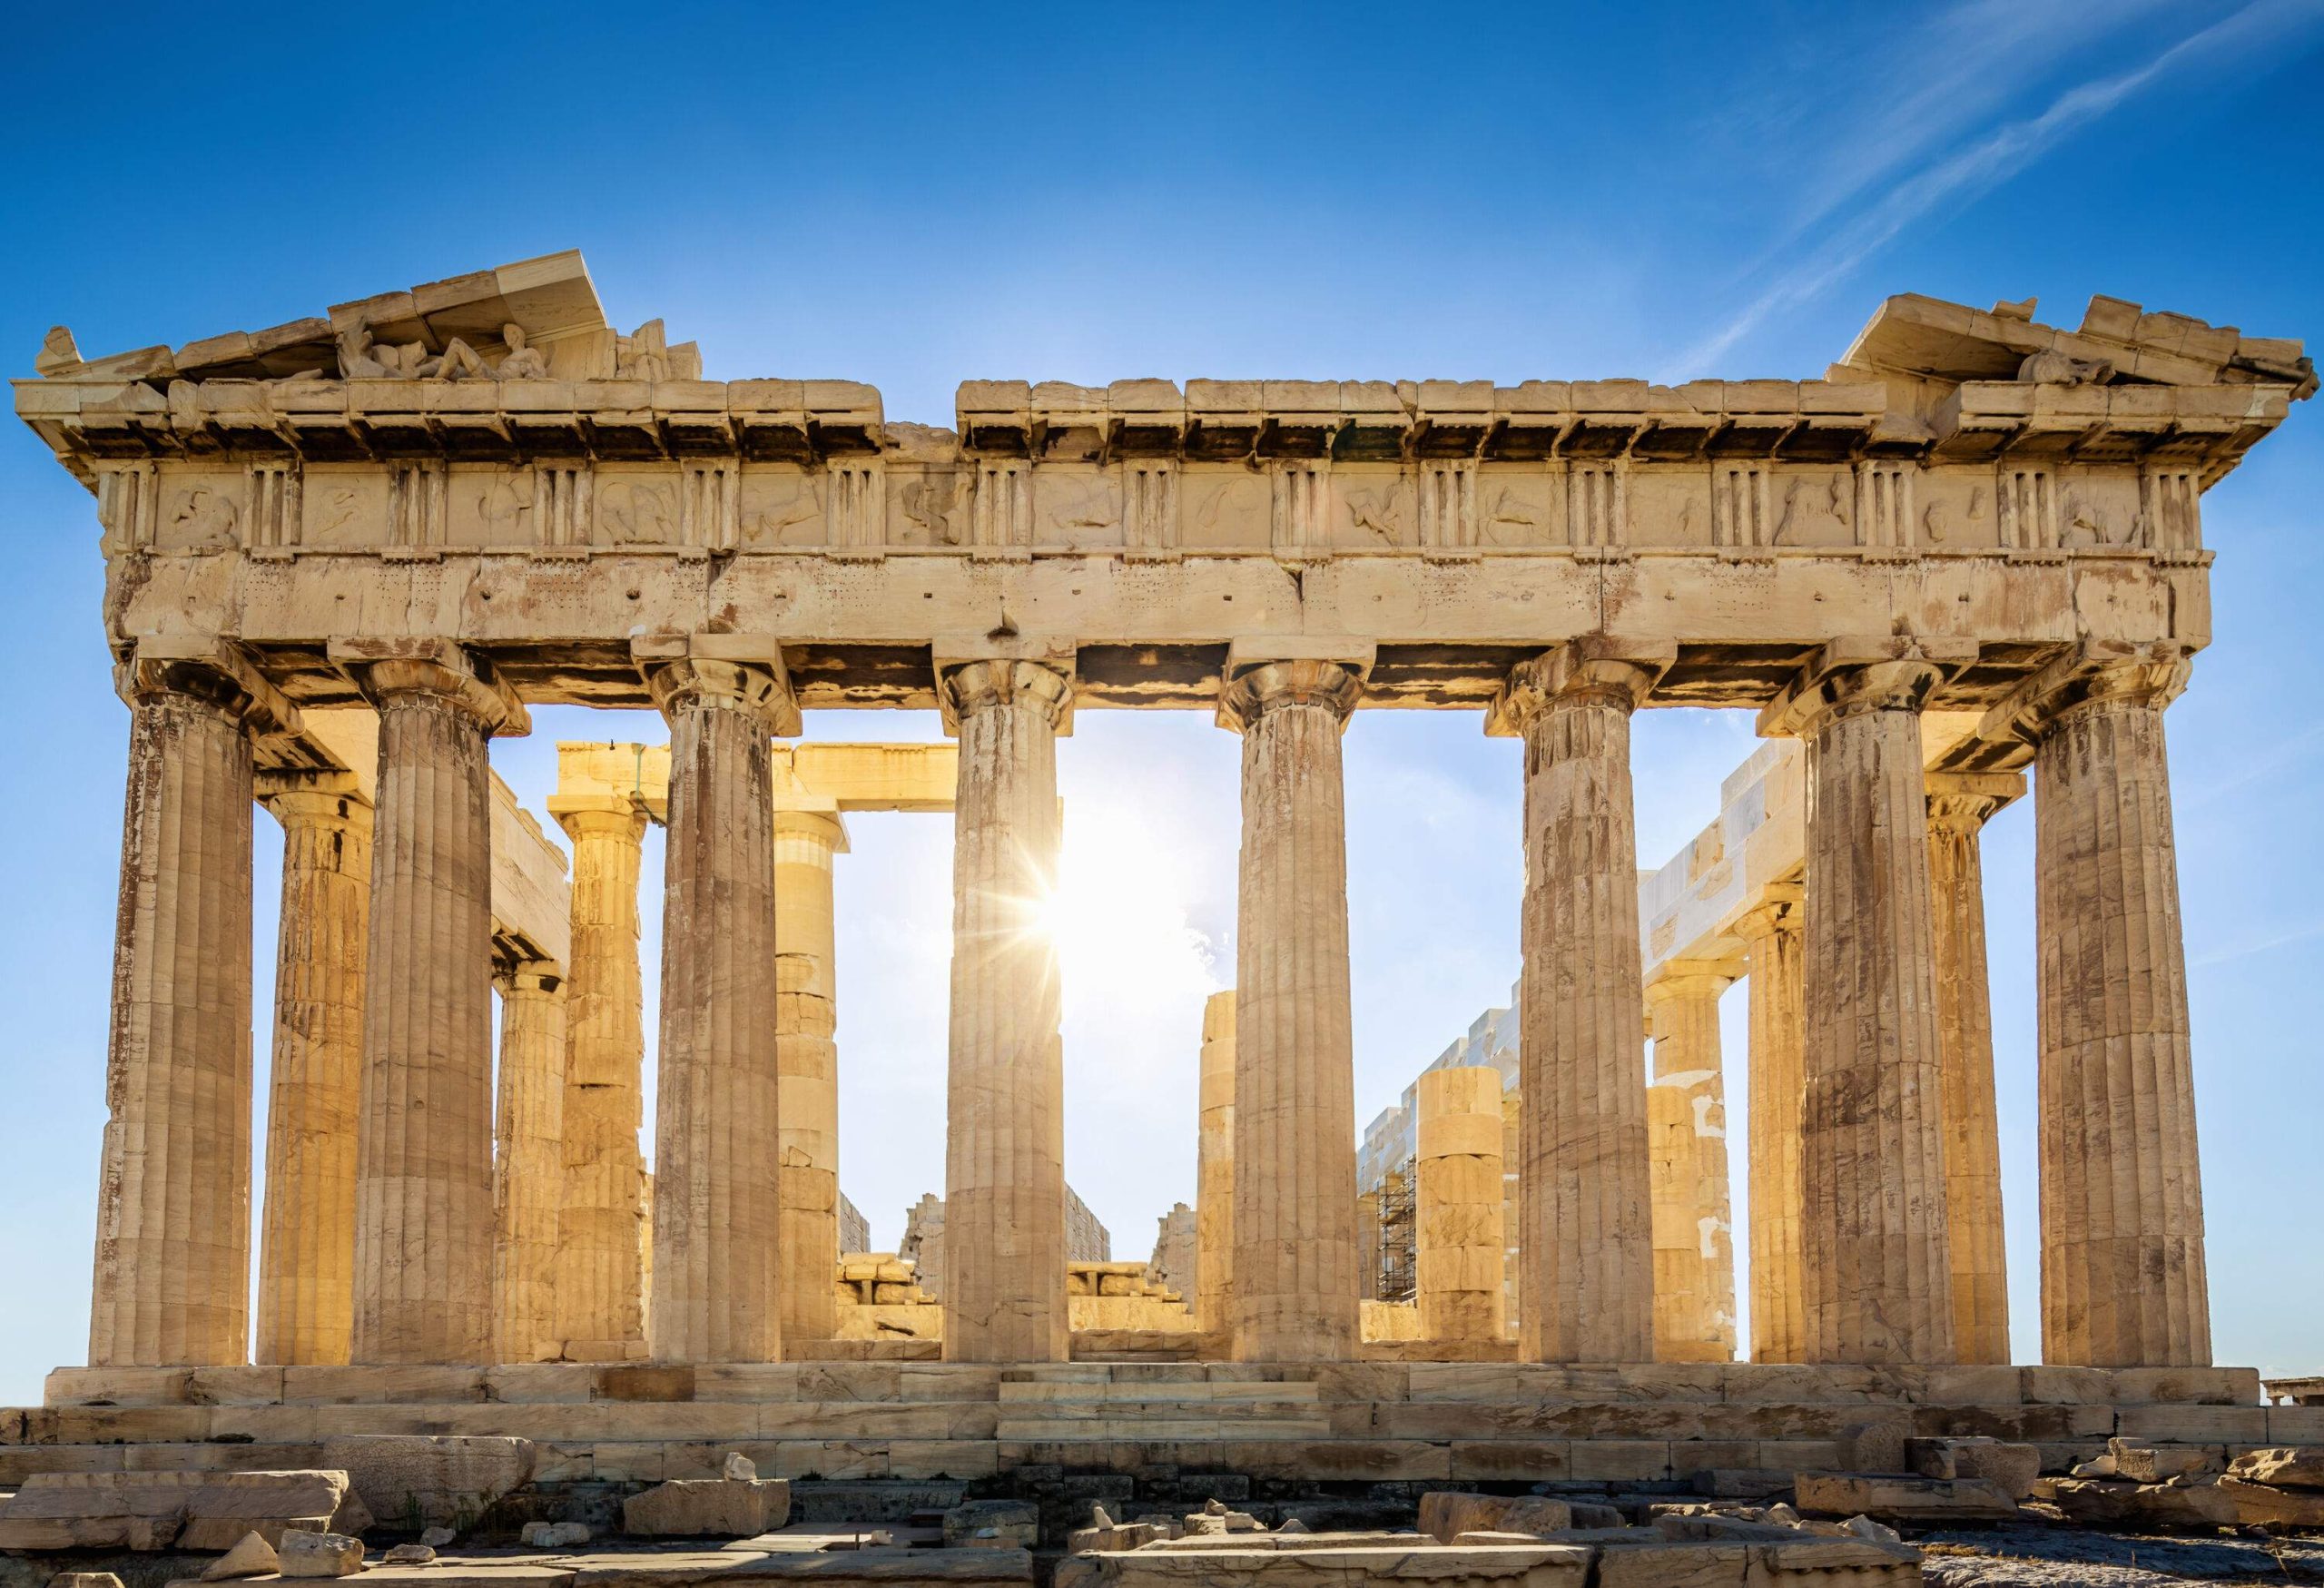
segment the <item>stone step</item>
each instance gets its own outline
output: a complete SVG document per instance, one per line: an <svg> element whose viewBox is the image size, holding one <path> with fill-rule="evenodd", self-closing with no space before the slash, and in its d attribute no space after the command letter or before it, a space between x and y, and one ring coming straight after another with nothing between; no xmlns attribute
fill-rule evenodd
<svg viewBox="0 0 2324 1588"><path fill-rule="evenodd" d="M1758 1404L2052 1406L2259 1408L2258 1374L2243 1368L2105 1369L2005 1366L1889 1367L1740 1364L1646 1365L1594 1367L1487 1363L1372 1362L1325 1364L1087 1362L999 1366L934 1362L834 1361L665 1367L643 1365L537 1364L484 1367L222 1367L125 1369L59 1368L48 1377L47 1406L162 1406L595 1404L608 1402L992 1401L1008 1386L1316 1384L1321 1399L1518 1402L1541 1400ZM2324 1438L2324 1406L2268 1408L2296 1415L2266 1437L2290 1442Z"/></svg>
<svg viewBox="0 0 2324 1588"><path fill-rule="evenodd" d="M1193 1380L1086 1381L1061 1383L1002 1381L998 1387L1001 1403L1123 1402L1164 1399L1184 1403L1205 1402L1213 1404L1315 1403L1322 1399L1322 1386L1315 1380L1226 1382Z"/></svg>

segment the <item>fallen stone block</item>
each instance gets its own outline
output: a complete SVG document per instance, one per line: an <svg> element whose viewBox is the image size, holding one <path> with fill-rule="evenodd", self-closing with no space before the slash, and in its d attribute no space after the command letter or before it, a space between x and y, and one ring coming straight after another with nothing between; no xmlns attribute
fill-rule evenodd
<svg viewBox="0 0 2324 1588"><path fill-rule="evenodd" d="M426 1544L408 1543L394 1545L386 1552L384 1563L393 1565L424 1565L433 1563L438 1556L434 1547Z"/></svg>
<svg viewBox="0 0 2324 1588"><path fill-rule="evenodd" d="M2072 1521L2093 1526L2145 1528L2162 1531L2211 1528L2237 1524L2233 1496L2222 1494L2212 1481L2179 1479L2158 1484L2140 1484L2122 1480L2085 1480L2068 1478L2052 1484L2053 1503Z"/></svg>
<svg viewBox="0 0 2324 1588"><path fill-rule="evenodd" d="M2237 1457L2228 1467L2229 1474L2244 1482L2289 1488L2324 1489L2324 1446L2277 1447L2250 1451Z"/></svg>
<svg viewBox="0 0 2324 1588"><path fill-rule="evenodd" d="M946 1511L941 1521L944 1547L1034 1547L1039 1541L1039 1507L1031 1502L997 1499L968 1502Z"/></svg>
<svg viewBox="0 0 2324 1588"><path fill-rule="evenodd" d="M349 1485L344 1471L315 1471L214 1473L189 1472L35 1474L28 1476L0 1514L0 1549L34 1550L109 1548L226 1552L251 1531L277 1546L285 1529L321 1530L329 1525Z"/></svg>
<svg viewBox="0 0 2324 1588"><path fill-rule="evenodd" d="M2217 1480L2217 1491L2229 1498L2234 1508L2235 1520L2239 1524L2302 1528L2324 1528L2324 1490L2277 1487L2248 1481L2230 1475Z"/></svg>
<svg viewBox="0 0 2324 1588"><path fill-rule="evenodd" d="M261 1534L252 1532L247 1534L222 1556L199 1573L202 1582L220 1582L274 1573L281 1568L278 1552Z"/></svg>
<svg viewBox="0 0 2324 1588"><path fill-rule="evenodd" d="M1567 1502L1540 1495L1501 1496L1459 1492L1433 1491L1423 1494L1418 1513L1418 1530L1447 1544L1462 1533L1498 1532L1539 1535L1577 1526L1574 1507Z"/></svg>
<svg viewBox="0 0 2324 1588"><path fill-rule="evenodd" d="M47 1581L46 1588L123 1588L123 1583L117 1574L110 1573L65 1572L53 1574Z"/></svg>
<svg viewBox="0 0 2324 1588"><path fill-rule="evenodd" d="M1943 1479L1985 1478L1999 1484L2014 1499L2023 1499L2031 1494L2034 1482L2039 1477L2042 1459L2039 1445L2005 1442L1986 1436L1915 1438L1906 1441L1905 1457L1909 1469L1922 1476Z"/></svg>
<svg viewBox="0 0 2324 1588"><path fill-rule="evenodd" d="M1882 1520L1913 1524L2014 1520L2021 1514L2015 1499L1993 1480L1979 1478L1938 1479L1863 1474L1799 1474L1795 1482L1798 1509L1805 1514L1847 1517L1862 1514Z"/></svg>
<svg viewBox="0 0 2324 1588"><path fill-rule="evenodd" d="M591 1542L591 1531L586 1524L576 1522L535 1521L527 1524L520 1530L519 1540L525 1546L537 1549L556 1549L575 1547Z"/></svg>
<svg viewBox="0 0 2324 1588"><path fill-rule="evenodd" d="M362 1543L354 1537L330 1533L300 1531L286 1534L278 1548L281 1574L286 1578L330 1578L353 1574L364 1570Z"/></svg>
<svg viewBox="0 0 2324 1588"><path fill-rule="evenodd" d="M2173 1478L2216 1475L2224 1469L2219 1453L2204 1446L2145 1446L2116 1437L2110 1440L2106 1460L2112 1468L2111 1475L2142 1484L2162 1484ZM2083 1474L2077 1468L2074 1475L2102 1475Z"/></svg>
<svg viewBox="0 0 2324 1588"><path fill-rule="evenodd" d="M455 1529L445 1526L430 1526L421 1532L419 1542L422 1544L436 1549L446 1547L456 1542L458 1535Z"/></svg>
<svg viewBox="0 0 2324 1588"><path fill-rule="evenodd" d="M1913 1433L1913 1421L1907 1414L1889 1413L1844 1425L1837 1440L1839 1467L1850 1473L1898 1474L1912 1471L1906 1461L1906 1445Z"/></svg>
<svg viewBox="0 0 2324 1588"><path fill-rule="evenodd" d="M345 1470L354 1492L372 1516L389 1526L417 1531L432 1524L464 1529L474 1524L493 1503L531 1479L536 1449L529 1440L500 1435L337 1435L323 1442L324 1465Z"/></svg>
<svg viewBox="0 0 2324 1588"><path fill-rule="evenodd" d="M783 1526L789 1520L790 1493L786 1479L720 1479L670 1480L623 1502L623 1531L631 1537L748 1537Z"/></svg>
<svg viewBox="0 0 2324 1588"><path fill-rule="evenodd" d="M1074 1530L1068 1534L1068 1548L1069 1553L1098 1552L1107 1553L1132 1550L1164 1537L1163 1529L1151 1524L1132 1523Z"/></svg>
<svg viewBox="0 0 2324 1588"><path fill-rule="evenodd" d="M1457 1549L1421 1546L1411 1539L1383 1546L1331 1547L1325 1534L1305 1547L1271 1549L1238 1542L1196 1550L1078 1555L1060 1563L1053 1579L1055 1588L1323 1588L1374 1583L1422 1582L1434 1588L1583 1588L1590 1580L1591 1549L1530 1541L1526 1545ZM1665 1588L1694 1579L1664 1577L1631 1579L1638 1588ZM1739 1570L1725 1582L1744 1582Z"/></svg>
<svg viewBox="0 0 2324 1588"><path fill-rule="evenodd" d="M730 1481L753 1481L758 1477L755 1463L738 1453L729 1452L724 1458L722 1476Z"/></svg>

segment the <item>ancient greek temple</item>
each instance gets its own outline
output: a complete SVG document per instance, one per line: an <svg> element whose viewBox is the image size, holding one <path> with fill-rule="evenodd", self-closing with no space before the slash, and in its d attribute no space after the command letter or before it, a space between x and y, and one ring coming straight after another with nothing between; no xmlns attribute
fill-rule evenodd
<svg viewBox="0 0 2324 1588"><path fill-rule="evenodd" d="M2074 328L1909 295L1890 298L1818 380L965 383L950 430L886 420L876 390L841 380L704 380L695 347L612 327L572 252L348 302L272 329L87 359L60 327L15 408L94 497L107 571L103 618L130 743L90 1346L7 1441L56 1454L133 1444L282 1466L339 1433L504 1434L567 1442L580 1475L640 1472L687 1442L748 1440L778 1472L895 1476L1169 1466L1332 1478L1638 1476L1810 1466L1871 1406L1937 1433L2003 1432L2065 1460L2116 1434L2223 1443L2301 1435L2246 1369L2213 1366L2164 715L2212 635L2201 498L2317 387L2300 345L2098 297ZM1058 756L1078 711L1202 710L1242 745L1236 989L1206 1016L1190 1327L1077 1328L1068 1260L1058 957L1027 917L1058 864ZM1378 1223L1358 1202L1341 745L1364 707L1459 712L1523 745L1515 1087L1452 1066L1418 1091L1419 1306L1397 1338L1364 1327ZM852 1338L836 1312L909 1277L841 1263L831 880L851 809L948 814L954 830L941 1338ZM2008 1363L1978 830L2021 794L2037 814L2042 1363ZM1633 714L1664 705L1746 710L1771 742L1712 834L1640 890L1630 758ZM1736 1339L1722 1144L1705 1159L1719 989L1749 979L1755 1337ZM571 866L492 777L487 749L545 703L660 712L667 745L566 745L556 800ZM263 1216L252 1286L252 860L260 804L285 841ZM943 746L822 744L813 715L835 707L941 713ZM642 1152L641 910L662 920L652 1174ZM638 897L645 824L667 825L663 897Z"/></svg>

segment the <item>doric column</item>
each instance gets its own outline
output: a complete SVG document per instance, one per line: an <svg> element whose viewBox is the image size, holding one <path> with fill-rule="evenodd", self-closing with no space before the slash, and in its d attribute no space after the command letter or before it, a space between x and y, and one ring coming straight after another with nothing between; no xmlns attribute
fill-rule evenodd
<svg viewBox="0 0 2324 1588"><path fill-rule="evenodd" d="M643 1352L645 1341L643 1258L646 1203L642 1150L644 1043L638 887L645 813L630 798L559 794L547 803L573 844L570 972L565 990L566 1051L561 1151L564 1201L558 1224L557 1336L568 1360L615 1360Z"/></svg>
<svg viewBox="0 0 2324 1588"><path fill-rule="evenodd" d="M1197 1275L1196 1317L1201 1328L1211 1333L1231 1329L1231 1304L1235 1168L1234 1119L1236 1050L1236 995L1232 989L1210 995L1204 1008L1199 1068L1197 1179Z"/></svg>
<svg viewBox="0 0 2324 1588"><path fill-rule="evenodd" d="M946 1360L966 1362L1061 1361L1068 1357L1059 985L1056 947L1041 916L1054 885L1059 838L1055 741L1071 690L1067 667L1036 660L988 659L945 666L940 680L959 740L948 1086L943 1287Z"/></svg>
<svg viewBox="0 0 2324 1588"><path fill-rule="evenodd" d="M1416 1082L1415 1279L1421 1333L1425 1339L1486 1343L1505 1339L1502 1083L1497 1069L1477 1066L1424 1070Z"/></svg>
<svg viewBox="0 0 2324 1588"><path fill-rule="evenodd" d="M654 1191L650 1356L669 1364L774 1361L780 1346L778 1069L773 977L776 946L770 735L797 724L779 653L762 665L691 655L643 660L655 699L670 725L671 745Z"/></svg>
<svg viewBox="0 0 2324 1588"><path fill-rule="evenodd" d="M1994 715L2011 717L2038 746L2035 758L2043 1336L2045 1361L2102 1366L2203 1365L2211 1360L2203 1216L2193 1097L2186 978L2162 711L2186 683L2187 659L2164 646L2114 656L2090 650L2055 664Z"/></svg>
<svg viewBox="0 0 2324 1588"><path fill-rule="evenodd" d="M89 1353L92 1366L237 1364L246 1359L249 1312L253 735L295 727L296 713L233 653L170 656L149 646L116 674L132 715L108 1054Z"/></svg>
<svg viewBox="0 0 2324 1588"><path fill-rule="evenodd" d="M835 1286L840 1251L835 1028L833 861L847 843L837 814L780 810L773 820L777 910L777 1014L781 1135L781 1247L783 1253L783 1332L787 1341L830 1339L837 1330Z"/></svg>
<svg viewBox="0 0 2324 1588"><path fill-rule="evenodd" d="M1831 645L1761 715L1762 732L1796 735L1806 742L1805 1071L1802 1147L1807 1325L1814 1361L1938 1364L1954 1360L1949 1249L1946 1238L1939 1045L1919 709L1942 676L1939 665L1906 639Z"/></svg>
<svg viewBox="0 0 2324 1588"><path fill-rule="evenodd" d="M487 742L492 734L528 731L525 710L480 662L448 642L333 644L331 653L379 712L379 751L359 1106L352 1358L359 1363L483 1363L491 1352L493 1224L490 845Z"/></svg>
<svg viewBox="0 0 2324 1588"><path fill-rule="evenodd" d="M1991 815L2024 791L2020 774L1932 774L1926 777L1929 856L1941 1064L1945 1165L1956 1357L1963 1362L1998 1364L2010 1361L2008 1300L1981 861L1981 830Z"/></svg>
<svg viewBox="0 0 2324 1588"><path fill-rule="evenodd" d="M510 1362L556 1360L561 1354L556 1292L558 1278L559 1211L564 1194L562 1130L567 1048L566 1007L561 968L529 962L500 969L494 978L502 1001L494 1179L495 1235L494 1260L495 1361Z"/></svg>
<svg viewBox="0 0 2324 1588"><path fill-rule="evenodd" d="M1636 849L1630 752L1630 718L1668 659L1614 654L1595 644L1574 643L1520 663L1488 717L1488 732L1521 734L1524 749L1524 881L1520 997L1522 1133L1520 1318L1524 1361L1643 1362L1652 1360L1652 1253Z"/></svg>
<svg viewBox="0 0 2324 1588"><path fill-rule="evenodd" d="M271 1365L336 1365L350 1361L352 1319L357 1153L374 813L349 772L269 771L259 774L256 794L280 824L284 835L257 1317L255 1361Z"/></svg>
<svg viewBox="0 0 2324 1588"><path fill-rule="evenodd" d="M1668 1362L1732 1361L1736 1344L1733 1248L1718 1001L1732 975L1718 965L1673 961L1647 987L1647 1017L1652 1046L1652 1079L1649 1090L1656 1359Z"/></svg>
<svg viewBox="0 0 2324 1588"><path fill-rule="evenodd" d="M1795 883L1768 885L1758 904L1742 915L1736 930L1746 944L1749 1032L1748 1149L1751 1360L1762 1363L1805 1363L1808 1355L1804 1287L1801 1144L1804 1074L1803 889Z"/></svg>
<svg viewBox="0 0 2324 1588"><path fill-rule="evenodd" d="M1341 735L1362 690L1366 660L1313 659L1230 661L1222 692L1221 720L1243 732L1236 982L1233 1294L1235 1359L1247 1361L1334 1360L1354 1356L1360 1338L1353 1082Z"/></svg>

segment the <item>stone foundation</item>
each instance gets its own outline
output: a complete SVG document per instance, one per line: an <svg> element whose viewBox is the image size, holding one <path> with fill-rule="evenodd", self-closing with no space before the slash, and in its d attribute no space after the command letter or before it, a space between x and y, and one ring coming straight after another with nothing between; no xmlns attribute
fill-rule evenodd
<svg viewBox="0 0 2324 1588"><path fill-rule="evenodd" d="M1848 1428L1901 1410L1922 1435L1988 1435L2038 1445L2049 1472L2102 1453L2110 1436L2227 1452L2270 1444L2324 1443L2324 1407L2261 1406L2251 1369L1807 1366L1727 1364L1568 1367L1487 1363L1236 1364L1093 1362L1014 1366L869 1360L664 1367L547 1364L483 1367L248 1367L57 1370L43 1407L0 1412L0 1484L37 1471L253 1470L318 1465L324 1440L347 1434L493 1434L536 1442L535 1483L643 1482L714 1474L729 1450L749 1456L764 1476L979 1480L1033 1469L1148 1477L1179 1471L1309 1482L1657 1482L1718 1473L1835 1469Z"/></svg>

